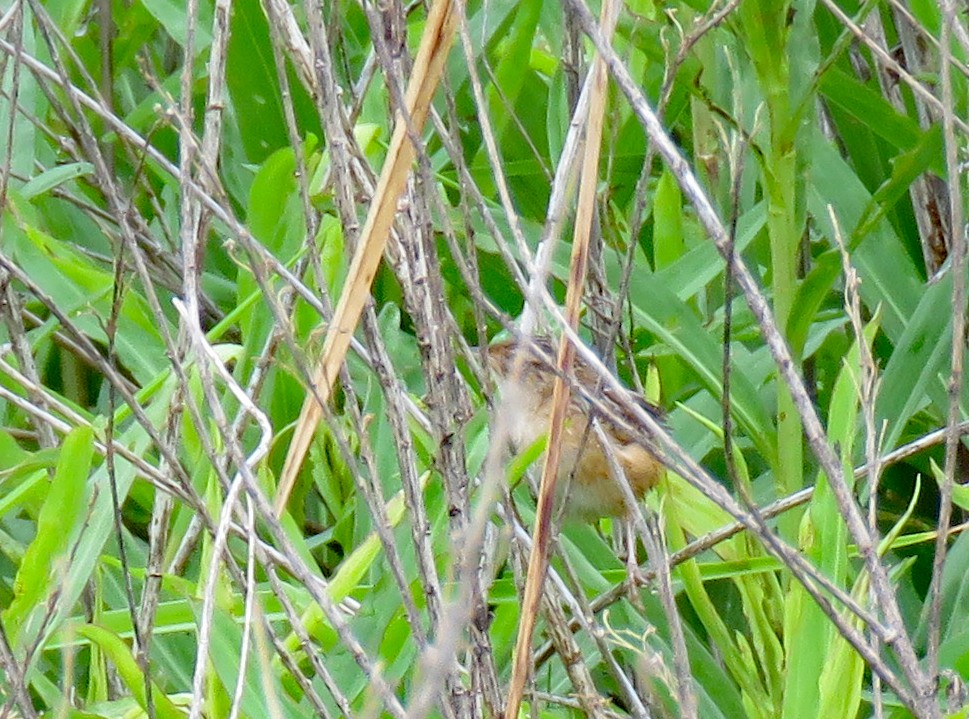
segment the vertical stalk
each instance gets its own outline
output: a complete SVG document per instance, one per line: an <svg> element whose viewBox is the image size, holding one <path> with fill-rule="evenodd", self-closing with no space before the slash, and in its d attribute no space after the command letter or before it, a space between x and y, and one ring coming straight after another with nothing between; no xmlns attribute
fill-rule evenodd
<svg viewBox="0 0 969 719"><path fill-rule="evenodd" d="M778 327L786 335L797 285L797 261L802 225L797 212L798 188L804 185L798 179L798 158L795 140L798 124L796 107L804 104L792 102L790 65L788 42L790 25L789 3L756 0L742 5L742 19L747 51L755 68L764 97L767 112L769 141L764 159L763 186L768 202L767 226L770 244L773 309ZM777 403L778 459L774 472L778 494L789 495L803 487L803 441L801 420L789 391L784 383L778 381ZM790 513L780 520L781 534L790 541L797 538L798 515ZM799 348L792 348L795 362L799 361Z"/></svg>
<svg viewBox="0 0 969 719"><path fill-rule="evenodd" d="M773 307L779 328L786 335L797 285L797 258L801 233L796 216L795 197L797 158L793 143L785 147L772 143L770 158L772 172L766 174L769 203L768 226L771 254ZM777 489L781 495L790 495L803 487L803 439L801 419L786 384L778 382L777 404L778 462L774 469ZM797 537L798 513L788 513L781 520L781 534L790 541ZM791 348L796 362L800 360L797 349ZM772 127L772 134L776 134L777 127Z"/></svg>

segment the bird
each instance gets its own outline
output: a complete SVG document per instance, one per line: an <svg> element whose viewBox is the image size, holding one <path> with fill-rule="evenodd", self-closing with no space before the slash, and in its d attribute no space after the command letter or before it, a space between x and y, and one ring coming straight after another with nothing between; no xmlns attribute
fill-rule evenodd
<svg viewBox="0 0 969 719"><path fill-rule="evenodd" d="M596 412L588 397L574 390L570 394L561 441L561 455L558 471L559 494L557 502L567 520L594 522L605 517L628 518L630 509L610 467L610 460L597 434L588 427L594 414L610 443L610 451L639 501L660 481L664 466L641 440L604 413ZM491 344L486 351L487 362L497 379L501 416L512 450L517 452L529 447L548 432L556 370L544 357L555 357L555 349L549 338L539 337L526 340L510 339ZM577 356L573 364L574 380L586 395L594 397L614 415L630 417L629 411L617 400L613 390L600 388L599 374ZM662 422L663 411L631 390L623 388L631 400Z"/></svg>

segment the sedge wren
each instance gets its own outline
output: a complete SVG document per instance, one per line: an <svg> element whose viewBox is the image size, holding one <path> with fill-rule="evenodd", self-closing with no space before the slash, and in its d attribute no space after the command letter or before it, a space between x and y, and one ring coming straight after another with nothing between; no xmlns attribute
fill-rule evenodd
<svg viewBox="0 0 969 719"><path fill-rule="evenodd" d="M628 513L623 491L614 480L609 458L596 433L589 426L593 409L588 399L573 391L570 396L563 433L558 485L560 489L558 500L568 518L591 522L603 517L625 517ZM527 345L515 339L494 344L487 349L488 362L498 379L498 388L503 400L503 418L511 445L517 451L528 447L548 431L551 412L555 370ZM646 447L627 431L605 416L599 415L600 424L610 442L609 450L622 470L635 496L639 499L660 480L663 466ZM591 395L595 392L598 374L577 356L573 365L575 381ZM599 391L598 399L621 416L627 414L608 392ZM551 341L537 337L530 344L553 358L555 354ZM658 418L662 417L661 410L630 391L630 397Z"/></svg>

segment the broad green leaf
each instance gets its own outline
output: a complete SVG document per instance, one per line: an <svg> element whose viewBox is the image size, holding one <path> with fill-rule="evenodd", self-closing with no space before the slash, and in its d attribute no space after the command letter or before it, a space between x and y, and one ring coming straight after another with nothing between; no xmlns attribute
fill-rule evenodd
<svg viewBox="0 0 969 719"><path fill-rule="evenodd" d="M882 307L882 327L893 343L898 340L925 291L919 273L890 225L884 220L863 237L859 238L851 245L852 261L860 276L862 298L867 307ZM814 221L830 239L836 236L830 224L828 206L833 206L844 238L851 238L871 201L871 195L848 165L825 138L816 135L813 142L812 157L811 186L809 192L809 209Z"/></svg>
<svg viewBox="0 0 969 719"><path fill-rule="evenodd" d="M800 584L792 584L788 591L784 623L785 653L788 663L784 696L784 718L827 716L818 712L837 698L844 699L848 686L843 683L847 676L856 677L857 656L852 649L840 645L836 629ZM820 473L808 511L802 519L799 545L803 554L837 585L842 586L847 582L848 562L847 530L826 476ZM846 479L853 476L853 450L857 428L860 374L860 352L857 342L852 347L837 378L829 409L828 439L839 448ZM841 661L841 670L823 684L816 680L832 661ZM877 316L865 329L864 341L870 346L879 327ZM851 685L850 689L856 701L860 686Z"/></svg>
<svg viewBox="0 0 969 719"><path fill-rule="evenodd" d="M876 404L876 421L880 424L883 420L888 423L884 441L886 447L894 447L909 418L927 403L932 389L942 390L941 376L948 371L949 357L951 353L951 274L940 281L927 287L903 334L899 337L882 376L882 384L894 390L881 393Z"/></svg>
<svg viewBox="0 0 969 719"><path fill-rule="evenodd" d="M94 450L94 436L91 428L81 427L72 431L65 439L61 447L60 459L51 481L47 497L38 516L36 536L29 546L17 573L14 583L14 599L2 615L6 631L14 646L18 646L25 638L22 634L26 620L33 614L38 617L44 613L51 594L60 584L59 579L65 570L61 565L69 562L70 543L86 514L86 487Z"/></svg>
<svg viewBox="0 0 969 719"><path fill-rule="evenodd" d="M253 179L249 199L247 222L255 237L271 252L285 261L298 249L300 242L305 235L305 221L302 215L302 206L299 202L295 153L293 149L287 147L272 154L266 159Z"/></svg>
<svg viewBox="0 0 969 719"><path fill-rule="evenodd" d="M82 593L91 580L106 542L114 535L114 509L107 470L103 464L95 469L90 484L96 489L92 501L78 510L83 512L84 528L76 545L72 545L72 560L65 573L58 576L59 602L41 640L41 646L45 646L48 638L60 628L61 624L70 614ZM163 426L168 416L170 402L175 383L170 377L154 394L154 401L146 406L144 411L149 420L157 426ZM140 425L135 424L116 435L115 439L135 454L140 456L147 452L150 444L145 431ZM134 468L127 462L116 456L114 476L118 495L123 501L134 478Z"/></svg>
<svg viewBox="0 0 969 719"><path fill-rule="evenodd" d="M21 188L21 195L28 200L47 192L56 187L75 178L91 174L94 169L92 163L82 162L76 162L63 165L59 165L45 171L34 177Z"/></svg>
<svg viewBox="0 0 969 719"><path fill-rule="evenodd" d="M331 297L339 297L347 269L347 258L343 233L337 219L330 215L326 215L321 218L316 240L316 244L320 249L320 261L327 284L327 288Z"/></svg>
<svg viewBox="0 0 969 719"><path fill-rule="evenodd" d="M18 236L12 253L18 264L22 267L78 329L97 342L106 342L105 326L111 310L113 275L95 264L67 243L51 236L36 227L27 226L25 236ZM144 299L129 287L122 299L115 341L116 350L123 366L142 382L148 382L165 367L165 351L157 326L158 322Z"/></svg>
<svg viewBox="0 0 969 719"><path fill-rule="evenodd" d="M969 598L969 574L966 569L969 564L969 535L962 533L949 547L943 571L942 587L941 638L939 651L940 665L945 668L950 668L963 675L969 665L969 630L966 626L964 609ZM928 612L921 620L919 636L924 642L924 630Z"/></svg>
<svg viewBox="0 0 969 719"><path fill-rule="evenodd" d="M717 249L709 241L705 241L691 248L673 264L657 272L656 277L661 283L674 292L680 300L685 301L695 296L704 288L723 274L724 263ZM766 203L760 202L742 216L738 221L735 251L739 254L746 250L762 230L766 221Z"/></svg>
<svg viewBox="0 0 969 719"><path fill-rule="evenodd" d="M188 27L188 15L186 11L186 5L175 0L139 0L142 5L154 16L162 29L184 49L187 41ZM194 46L196 54L200 54L210 46L212 41L211 31L213 16L211 3L200 1L197 5L199 15L192 27L194 35Z"/></svg>
<svg viewBox="0 0 969 719"><path fill-rule="evenodd" d="M549 86L549 99L546 110L546 131L548 139L548 155L553 162L559 162L565 143L568 131L567 113L568 97L566 85L566 74L560 63L551 79Z"/></svg>
<svg viewBox="0 0 969 719"><path fill-rule="evenodd" d="M357 588L382 550L380 539L373 531L344 561L329 582L327 592L331 601L337 604L345 599L353 590ZM313 602L308 608L301 619L310 636L323 634L330 642L333 636L321 608ZM388 522L391 527L397 526L404 517L405 507L402 489L387 505L386 509ZM286 640L286 644L290 651L296 651L299 646L299 637L293 632ZM426 483L429 473L422 476L422 483Z"/></svg>
<svg viewBox="0 0 969 719"><path fill-rule="evenodd" d="M234 106L242 143L249 162L261 162L274 151L289 144L284 122L284 114L271 45L269 43L270 34L267 20L258 0L244 0L234 3L228 49L226 83Z"/></svg>
<svg viewBox="0 0 969 719"><path fill-rule="evenodd" d="M115 715L114 713L108 714L95 713L86 711L82 711L68 707L68 708L44 713L40 715L42 719L109 719Z"/></svg>
<svg viewBox="0 0 969 719"><path fill-rule="evenodd" d="M723 660L729 673L741 689L744 705L752 713L747 716L767 718L770 714L770 702L765 688L761 683L757 673L749 670L755 664L743 636L731 631L721 617L700 576L695 558L678 565L674 575L681 580L687 596L710 638L711 643ZM673 552L685 546L686 540L683 529L685 520L691 515L687 507L681 513L669 505L666 514L666 533Z"/></svg>
<svg viewBox="0 0 969 719"><path fill-rule="evenodd" d="M855 237L863 238L876 228L878 223L893 206L909 193L911 184L919 177L931 169L938 174L945 174L939 164L943 154L941 127L936 127L923 134L915 147L896 156L893 161L891 177L884 181L872 197L871 202L854 233Z"/></svg>
<svg viewBox="0 0 969 719"><path fill-rule="evenodd" d="M705 389L719 399L722 394L722 352L719 342L700 321L693 310L675 296L665 284L657 281L655 276L640 271L632 276L630 294L638 322L652 333L692 370ZM769 418L762 399L745 373L745 368L734 365L731 386L733 411L738 422L766 459L773 464L777 453L772 422Z"/></svg>
<svg viewBox="0 0 969 719"><path fill-rule="evenodd" d="M75 628L78 633L97 645L111 660L119 676L143 710L147 712L147 704L145 676L127 644L114 634L93 624L85 624ZM152 684L151 698L156 715L162 719L184 719L185 715L153 681Z"/></svg>
<svg viewBox="0 0 969 719"><path fill-rule="evenodd" d="M653 236L655 269L659 271L671 265L685 253L683 222L683 212L679 185L668 170L663 173L656 187L653 202L653 213L654 227Z"/></svg>
<svg viewBox="0 0 969 719"><path fill-rule="evenodd" d="M249 717L270 716L277 706L282 712L282 716L296 718L305 716L283 689L278 677L266 659L266 653L259 650L260 639L251 635L246 673L242 678L242 714ZM219 693L225 692L227 698L233 695L240 677L243 634L233 617L217 607L213 615L210 652L209 659L221 685ZM261 626L253 629L253 634L264 631ZM269 647L268 637L262 637Z"/></svg>
<svg viewBox="0 0 969 719"><path fill-rule="evenodd" d="M66 37L71 37L82 19L87 5L87 0L48 0L45 4L45 9L50 16L53 23Z"/></svg>
<svg viewBox="0 0 969 719"><path fill-rule="evenodd" d="M538 23L542 6L542 0L526 0L519 3L509 33L499 40L496 50L497 60L494 65L495 84L489 84L486 91L490 114L493 119L495 136L500 140L506 131L515 127L512 119L515 106L524 85L531 52L532 42ZM472 164L472 168L485 167L487 162L483 146Z"/></svg>
<svg viewBox="0 0 969 719"><path fill-rule="evenodd" d="M255 238L284 263L296 257L306 236L306 223L295 177L296 163L294 149L284 148L270 155L256 174L250 190L248 224ZM261 289L252 272L247 267L240 267L237 278L237 292L240 305L244 302L246 307L240 320L245 342L244 358L255 357L269 334L276 330L276 318L268 304L261 300ZM249 361L244 360L240 373L244 376L248 371Z"/></svg>
<svg viewBox="0 0 969 719"><path fill-rule="evenodd" d="M796 357L802 355L809 332L817 319L817 313L828 294L831 292L834 281L841 273L841 259L838 251L833 249L814 259L814 266L804 280L799 284L787 330L787 338Z"/></svg>
<svg viewBox="0 0 969 719"><path fill-rule="evenodd" d="M923 134L916 120L901 114L879 93L844 72L836 66L830 66L821 77L819 89L826 100L835 104L882 138L901 150L909 150L919 142Z"/></svg>

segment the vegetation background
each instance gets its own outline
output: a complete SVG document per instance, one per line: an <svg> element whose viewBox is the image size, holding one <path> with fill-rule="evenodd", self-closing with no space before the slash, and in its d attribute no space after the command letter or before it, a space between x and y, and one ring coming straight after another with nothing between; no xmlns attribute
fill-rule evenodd
<svg viewBox="0 0 969 719"><path fill-rule="evenodd" d="M526 481L513 489L488 442L488 406L496 401L479 350L523 314L539 332L561 337L565 293L584 298L579 335L623 380L665 407L670 438L649 434L672 469L637 522L646 586L631 585L615 542L619 522L566 525L553 543L523 716L672 717L966 717L969 670L969 558L965 380L965 164L969 28L964 4L931 0L630 0L620 5L607 54L597 6L578 0L473 0L452 5L453 23L432 38L424 2L233 0L0 0L0 673L0 717L494 717L507 699L534 506ZM272 506L299 415L321 355L340 361L324 337L339 297L371 292L351 346L281 517ZM387 151L421 40L448 56L439 82L429 73L433 101L408 116L417 158L391 173ZM383 245L366 227L379 205L397 214L373 283L349 259L360 246L379 259ZM569 274L576 211L591 221L584 286ZM577 158L601 112L600 158L580 172ZM506 472L520 477L538 449ZM609 67L605 89L592 82L598 67ZM378 175L402 185L400 201Z"/></svg>

